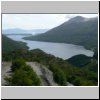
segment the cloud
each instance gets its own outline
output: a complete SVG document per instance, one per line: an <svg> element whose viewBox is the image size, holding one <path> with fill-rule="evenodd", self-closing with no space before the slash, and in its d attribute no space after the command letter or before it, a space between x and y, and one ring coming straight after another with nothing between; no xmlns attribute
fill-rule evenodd
<svg viewBox="0 0 100 100"><path fill-rule="evenodd" d="M69 19L76 16L80 15L86 17L92 17L98 15L93 14L89 15L91 14L2 14L2 27L3 29L14 28L29 29L49 29L57 26L63 23Z"/></svg>
<svg viewBox="0 0 100 100"><path fill-rule="evenodd" d="M73 17L74 17L76 16L72 14L68 14L67 13L66 18L69 19Z"/></svg>
<svg viewBox="0 0 100 100"><path fill-rule="evenodd" d="M2 19L2 23L3 29L8 28L20 28L24 29L22 28L27 29L39 29L52 28L56 26L61 24L62 23L66 20L65 18L65 14L3 14Z"/></svg>
<svg viewBox="0 0 100 100"><path fill-rule="evenodd" d="M76 16L82 16L88 18L99 16L96 14L66 14L66 18L68 19L72 18Z"/></svg>

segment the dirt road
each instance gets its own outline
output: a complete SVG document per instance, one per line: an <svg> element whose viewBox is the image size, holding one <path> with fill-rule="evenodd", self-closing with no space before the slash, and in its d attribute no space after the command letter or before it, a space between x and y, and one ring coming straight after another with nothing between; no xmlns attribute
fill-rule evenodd
<svg viewBox="0 0 100 100"><path fill-rule="evenodd" d="M36 73L40 79L41 81L41 86L58 86L58 84L54 82L53 77L53 73L47 68L43 65L39 63L35 62L26 62L27 64L31 66ZM12 65L11 62L2 62L1 75L1 82L2 86L5 86L6 82L4 79L5 76L10 76L11 72L10 66ZM74 85L70 83L68 82L67 82L67 86L72 86Z"/></svg>
<svg viewBox="0 0 100 100"><path fill-rule="evenodd" d="M9 76L11 72L10 65L11 67L11 62L2 62L1 73L1 85L5 85L6 81L4 79L5 76Z"/></svg>
<svg viewBox="0 0 100 100"><path fill-rule="evenodd" d="M27 62L27 64L31 66L38 76L40 78L41 82L41 86L56 86L58 85L54 82L53 77L53 73L48 69L44 66L38 63L34 62ZM2 76L1 79L1 84L4 85L6 84L6 81L4 79L5 76L9 76L11 73L11 68L10 70L11 62L4 62L3 61L2 66L1 73L2 71L1 76Z"/></svg>

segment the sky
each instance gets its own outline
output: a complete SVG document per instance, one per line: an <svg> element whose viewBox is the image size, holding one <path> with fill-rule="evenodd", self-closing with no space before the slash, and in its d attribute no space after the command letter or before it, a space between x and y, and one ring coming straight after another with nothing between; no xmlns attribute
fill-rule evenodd
<svg viewBox="0 0 100 100"><path fill-rule="evenodd" d="M75 17L76 16L82 16L88 18L90 18L98 16L97 14L2 14L2 29L9 29L18 28L27 30L34 29L50 29L54 27L58 26L66 21L67 21L71 18Z"/></svg>

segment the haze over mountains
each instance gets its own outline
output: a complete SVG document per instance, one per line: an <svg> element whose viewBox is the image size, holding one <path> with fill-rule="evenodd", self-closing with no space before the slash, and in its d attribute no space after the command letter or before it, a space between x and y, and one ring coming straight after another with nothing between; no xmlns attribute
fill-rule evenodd
<svg viewBox="0 0 100 100"><path fill-rule="evenodd" d="M37 34L38 34L46 32L48 29L36 29L28 30L16 28L12 28L14 29L6 29L2 30L2 33L5 34L34 34L32 35Z"/></svg>
<svg viewBox="0 0 100 100"><path fill-rule="evenodd" d="M72 18L68 21L65 22L59 26L56 27L48 31L43 34L40 34L35 36L25 37L24 39L32 40L41 41L53 42L68 43L80 45L85 46L85 47L90 49L91 48L93 49L97 47L98 41L98 17L92 18L86 18L79 16L75 16L77 17Z"/></svg>

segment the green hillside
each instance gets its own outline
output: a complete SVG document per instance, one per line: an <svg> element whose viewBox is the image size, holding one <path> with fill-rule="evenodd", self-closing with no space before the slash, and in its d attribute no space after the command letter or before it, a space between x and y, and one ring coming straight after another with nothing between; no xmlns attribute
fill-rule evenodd
<svg viewBox="0 0 100 100"><path fill-rule="evenodd" d="M54 42L67 43L75 44L84 46L85 47L94 51L94 53L93 57L88 57L82 54L74 56L66 60L53 56L55 55L48 54L41 50L40 49L28 50L28 48L25 43L16 41L10 39L4 35L2 35L2 61L4 61L15 62L14 66L12 66L12 69L18 69L16 68L19 67L22 69L17 70L14 75L10 82L14 82L14 86L15 85L18 85L23 84L23 80L24 81L26 85L33 85L33 83L34 81L32 76L37 75L32 75L33 72L32 70L30 74L30 70L27 73L26 69L28 68L30 69L30 67L26 65L24 66L23 67L24 64L22 63L23 61L28 62L37 62L40 64L45 65L45 67L52 71L54 80L58 85L63 86L67 85L67 81L68 82L76 86L97 86L98 84L98 18L86 18L78 16L73 18L59 26L56 27L50 30L45 33L34 36L26 37L24 39L40 41ZM33 78L38 81L38 85L40 85L40 83L37 77ZM26 77L27 75L27 79L31 79L27 81L23 78L23 76ZM20 62L23 65L19 66ZM17 81L18 83L19 84L15 84ZM15 65L19 65L17 66L17 67ZM14 76L18 75L17 76L17 77ZM37 83L35 84L36 86L37 84ZM22 61L21 60L19 59L22 59ZM18 81L16 80L19 79Z"/></svg>
<svg viewBox="0 0 100 100"><path fill-rule="evenodd" d="M26 43L12 40L4 35L2 35L2 52L7 52L11 51L22 48L28 48L26 45Z"/></svg>
<svg viewBox="0 0 100 100"><path fill-rule="evenodd" d="M80 68L82 70L88 72L86 73L91 72L92 73L94 77L93 80L94 80L98 81L97 77L98 79L98 61L97 57L98 53L96 52L94 52L94 56L92 57L88 57L84 55L77 55L72 57L65 61L70 63L76 67ZM84 74L85 74L85 73L84 72Z"/></svg>
<svg viewBox="0 0 100 100"><path fill-rule="evenodd" d="M77 67L67 61L65 61L62 59L46 53L41 50L37 49L31 50L30 51L25 49L19 49L12 52L4 53L3 54L3 61L11 61L12 59L16 59L20 57L26 61L29 62L34 62L34 61L44 65L53 72L53 77L56 83L57 83L61 86L62 84L62 86L67 85L66 83L67 81L77 86L97 86L98 82L98 75L96 70L98 70L97 68L97 66L95 71L92 70L95 69L95 65L98 66L94 63L96 62L89 64L88 64L81 68L79 67Z"/></svg>
<svg viewBox="0 0 100 100"><path fill-rule="evenodd" d="M90 49L90 48L94 49L97 48L98 40L98 20L97 16L96 18L85 18L78 16L76 17L75 17L66 22L61 25L50 30L43 34L38 35L34 36L26 37L23 39L33 40L40 41L55 42L71 43L74 44L81 45L85 46L85 47Z"/></svg>
<svg viewBox="0 0 100 100"><path fill-rule="evenodd" d="M95 58L95 53L93 57L88 57L84 55L80 55L82 54L78 55L72 57L67 60L64 61L66 61L77 67L84 68L82 69L87 69L94 72L98 73L98 60L96 56Z"/></svg>
<svg viewBox="0 0 100 100"><path fill-rule="evenodd" d="M72 57L67 60L65 60L72 64L78 67L83 67L91 62L92 57L88 57L84 55L81 54L77 55L76 55Z"/></svg>
<svg viewBox="0 0 100 100"><path fill-rule="evenodd" d="M94 72L95 72L95 73L98 77L98 53L96 49L95 48L94 55L93 57L89 57L81 54L74 56L66 60L65 61L70 63L75 66L80 68Z"/></svg>

